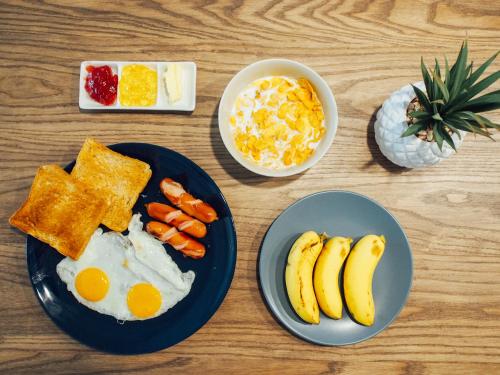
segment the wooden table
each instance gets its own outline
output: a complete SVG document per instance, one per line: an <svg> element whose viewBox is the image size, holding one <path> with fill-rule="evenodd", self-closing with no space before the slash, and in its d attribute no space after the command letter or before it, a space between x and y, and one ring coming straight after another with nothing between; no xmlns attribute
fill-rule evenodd
<svg viewBox="0 0 500 375"><path fill-rule="evenodd" d="M383 158L374 140L373 122L376 111L391 92L408 83L419 80L420 55L431 63L433 56L454 58L462 40L468 35L473 59L480 63L500 47L500 3L463 1L290 1L178 2L174 1L104 2L2 1L0 8L0 223L0 373L103 373L129 371L168 373L252 373L422 374L426 373L483 374L500 373L500 182L499 143L469 136L457 155L437 166L419 170L400 169ZM26 267L25 237L8 226L7 219L25 198L38 165L49 163L65 164L76 156L84 139L90 135L105 143L136 141L158 144L179 151L203 167L221 187L234 214L238 235L238 261L232 287L217 314L193 336L168 350L141 356L113 356L88 349L61 332L44 313L31 289ZM256 276L256 261L262 237L273 219L288 205L307 194L328 189L345 189L368 195L383 204L398 218L409 236L414 256L414 283L407 305L392 326L367 342L345 347L322 347L305 343L284 330L268 311L259 292ZM332 148L317 166L300 176L276 179L258 177L243 169L229 155L220 139L217 124L217 105L224 88L234 74L249 63L269 57L288 57L313 67L331 86L339 107L340 126ZM80 113L78 106L79 62L89 60L194 60L198 65L197 108L191 115L126 113ZM500 122L498 111L490 118ZM489 71L499 70L498 60Z"/></svg>

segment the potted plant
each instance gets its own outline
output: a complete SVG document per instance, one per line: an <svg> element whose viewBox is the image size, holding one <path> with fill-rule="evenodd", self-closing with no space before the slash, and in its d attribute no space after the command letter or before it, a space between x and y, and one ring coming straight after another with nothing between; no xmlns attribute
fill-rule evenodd
<svg viewBox="0 0 500 375"><path fill-rule="evenodd" d="M421 167L434 164L448 157L462 144L463 138L467 132L491 137L490 128L500 129L499 125L478 114L500 108L500 89L484 94L483 92L500 78L500 70L481 80L479 78L500 52L495 54L474 71L473 63L467 64L468 49L466 40L462 45L456 61L450 68L446 57L444 74L437 60L432 71L425 66L422 57L421 66L423 81L415 84L405 86L391 95L377 113L375 125L375 138L383 154L395 164L409 168Z"/></svg>

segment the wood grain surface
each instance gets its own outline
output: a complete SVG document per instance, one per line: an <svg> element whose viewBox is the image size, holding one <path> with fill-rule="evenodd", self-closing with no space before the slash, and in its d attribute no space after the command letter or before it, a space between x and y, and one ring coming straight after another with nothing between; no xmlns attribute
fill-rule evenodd
<svg viewBox="0 0 500 375"><path fill-rule="evenodd" d="M381 155L374 140L373 123L376 111L393 90L419 79L420 55L430 62L436 56L454 57L462 40L468 35L472 58L480 63L500 48L500 1L363 0L265 1L32 1L0 1L0 373L105 373L136 372L217 374L221 373L452 374L500 374L500 144L468 135L458 154L436 166L420 170L405 170L392 165ZM221 187L234 214L238 235L238 258L233 284L223 304L211 320L193 336L178 345L150 355L114 357L83 346L60 331L44 313L31 288L26 267L25 236L8 226L7 219L26 197L37 167L45 163L65 164L74 159L84 139L90 135L105 143L138 141L158 144L179 151L203 167ZM414 283L408 303L393 325L369 341L346 347L323 347L305 343L284 330L268 311L259 292L256 274L256 261L262 237L272 220L288 205L307 194L328 189L345 189L368 195L386 206L405 227L414 254ZM340 123L333 146L319 164L300 176L276 179L258 177L240 167L227 152L218 134L216 113L219 99L231 76L251 62L270 57L290 58L311 66L329 82L338 103ZM197 108L191 115L128 113L81 113L78 107L78 81L80 61L94 60L194 60L198 65ZM499 60L488 71L499 70ZM499 123L498 111L490 116Z"/></svg>

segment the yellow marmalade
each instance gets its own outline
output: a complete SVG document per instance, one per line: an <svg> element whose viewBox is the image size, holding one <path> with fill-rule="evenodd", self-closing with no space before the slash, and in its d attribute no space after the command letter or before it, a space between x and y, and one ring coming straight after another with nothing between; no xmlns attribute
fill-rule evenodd
<svg viewBox="0 0 500 375"><path fill-rule="evenodd" d="M124 106L151 106L156 104L157 96L157 72L144 65L138 64L131 64L123 67L122 73L119 82L119 97L120 103Z"/></svg>
<svg viewBox="0 0 500 375"><path fill-rule="evenodd" d="M307 160L314 152L325 133L324 114L321 103L309 81L303 78L297 80L282 76L269 76L255 81L239 94L232 109L230 120L232 134L237 148L246 158L258 165L274 169L282 169L301 164Z"/></svg>

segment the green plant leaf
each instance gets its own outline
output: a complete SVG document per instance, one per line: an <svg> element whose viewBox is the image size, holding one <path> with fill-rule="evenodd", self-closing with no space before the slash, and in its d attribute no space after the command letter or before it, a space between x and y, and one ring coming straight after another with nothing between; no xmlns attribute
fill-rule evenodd
<svg viewBox="0 0 500 375"><path fill-rule="evenodd" d="M467 67L465 71L465 76L464 76L466 80L469 77L472 71L473 67L473 62L471 62ZM462 83L462 87L463 89L463 85ZM463 81L465 82L467 80Z"/></svg>
<svg viewBox="0 0 500 375"><path fill-rule="evenodd" d="M490 133L488 131L481 128L477 125L472 125L471 123L467 123L466 128L467 128L469 132L475 133L489 138L492 140L494 140L494 138L492 138Z"/></svg>
<svg viewBox="0 0 500 375"><path fill-rule="evenodd" d="M456 133L459 139L462 139L461 133L460 133L459 129L458 129L452 125L447 121L443 123L450 128L454 133Z"/></svg>
<svg viewBox="0 0 500 375"><path fill-rule="evenodd" d="M434 139L436 142L440 150L442 151L443 138L439 130L439 126L437 124L433 127L433 131Z"/></svg>
<svg viewBox="0 0 500 375"><path fill-rule="evenodd" d="M421 67L422 75L426 89L428 95L432 96L432 81L429 73L427 68L424 63L423 57L421 57Z"/></svg>
<svg viewBox="0 0 500 375"><path fill-rule="evenodd" d="M447 118L446 123L449 127L450 125L459 130L465 131L467 132L471 132L469 125L467 122L468 121L462 120L448 119Z"/></svg>
<svg viewBox="0 0 500 375"><path fill-rule="evenodd" d="M434 104L441 104L441 105L445 104L444 100L442 99L437 99L432 101L429 103ZM434 112L437 112L437 110L434 110Z"/></svg>
<svg viewBox="0 0 500 375"><path fill-rule="evenodd" d="M465 125L467 125L467 121L459 117L453 118L451 117L449 117L445 120L447 124L450 124L458 129L462 130L467 131L467 129Z"/></svg>
<svg viewBox="0 0 500 375"><path fill-rule="evenodd" d="M433 112L432 109L432 107L427 97L424 92L417 87L413 85L412 86L417 97L421 105L429 112Z"/></svg>
<svg viewBox="0 0 500 375"><path fill-rule="evenodd" d="M485 117L478 114L476 114L477 117L482 120L487 128L494 128L500 130L500 124L495 123Z"/></svg>
<svg viewBox="0 0 500 375"><path fill-rule="evenodd" d="M497 71L466 90L466 91L458 96L452 101L449 102L445 112L450 112L462 109L463 106L467 105L469 100L496 82L500 77L500 71Z"/></svg>
<svg viewBox="0 0 500 375"><path fill-rule="evenodd" d="M448 60L446 56L444 57L445 61L445 83L449 91L450 88L451 90L450 72L450 70Z"/></svg>
<svg viewBox="0 0 500 375"><path fill-rule="evenodd" d="M460 113L462 118L468 120L469 123L476 123L489 134L488 128L496 128L497 124L496 124L492 122L488 119L482 116L472 112L468 111L461 111L463 112L458 112Z"/></svg>
<svg viewBox="0 0 500 375"><path fill-rule="evenodd" d="M497 103L486 103L484 104L477 105L471 106L467 106L467 108L463 108L477 113L492 111L495 110L500 109L500 105Z"/></svg>
<svg viewBox="0 0 500 375"><path fill-rule="evenodd" d="M461 88L461 85L465 78L465 74L468 51L467 43L466 39L463 43L457 58L457 60L452 69L453 76L452 78L453 84L452 82L452 87L450 91L450 97L455 97L459 92Z"/></svg>
<svg viewBox="0 0 500 375"><path fill-rule="evenodd" d="M432 117L435 120L439 121L443 121L442 117L441 116L437 111Z"/></svg>
<svg viewBox="0 0 500 375"><path fill-rule="evenodd" d="M488 137L491 139L491 136L489 132L481 128L481 125L477 123L473 120L464 119L457 116L456 117L454 113L453 116L451 116L446 119L447 123L451 124L456 128L464 131L473 133ZM475 125L471 125L470 121L475 123Z"/></svg>
<svg viewBox="0 0 500 375"><path fill-rule="evenodd" d="M439 132L442 136L445 142L449 144L454 150L456 153L456 147L452 138L449 133L442 127L438 129Z"/></svg>
<svg viewBox="0 0 500 375"><path fill-rule="evenodd" d="M459 111L461 112L457 112L457 113L460 117L461 118L465 120L471 120L477 122L482 128L486 129L487 127L485 123L479 116L474 113L470 111Z"/></svg>
<svg viewBox="0 0 500 375"><path fill-rule="evenodd" d="M471 86L475 83L488 67L496 58L500 52L500 51L498 51L478 68L477 70L472 73L471 74L469 78L465 81L463 87L467 88Z"/></svg>
<svg viewBox="0 0 500 375"><path fill-rule="evenodd" d="M440 68L439 63L436 57L435 60L435 67L434 72L439 76L441 76Z"/></svg>
<svg viewBox="0 0 500 375"><path fill-rule="evenodd" d="M435 71L434 73L434 81L441 92L443 97L445 101L449 101L450 97L449 91L448 90L446 86L442 81L440 75L437 75Z"/></svg>
<svg viewBox="0 0 500 375"><path fill-rule="evenodd" d="M422 122L418 122L408 127L405 131L401 136L401 137L405 137L416 134L417 133L422 130L424 130L427 128L427 124Z"/></svg>
<svg viewBox="0 0 500 375"><path fill-rule="evenodd" d="M434 76L432 87L432 95L428 95L429 99L432 100L441 99L442 97L442 93L438 90L438 86L436 81L435 78L436 76L440 76L440 69L439 64L437 59L435 59L435 65L433 73L432 71L433 78ZM437 110L435 107L435 111Z"/></svg>
<svg viewBox="0 0 500 375"><path fill-rule="evenodd" d="M495 91L471 100L466 103L460 107L457 108L457 110L465 111L476 112L476 113L489 111L497 109L500 109L500 90Z"/></svg>
<svg viewBox="0 0 500 375"><path fill-rule="evenodd" d="M422 111L413 111L408 113L410 117L416 118L419 119L426 119L431 118L432 114L431 116L428 112Z"/></svg>
<svg viewBox="0 0 500 375"><path fill-rule="evenodd" d="M499 79L500 79L500 71L497 71L469 88L467 92L466 100L473 98L474 96L483 91L487 88L493 84Z"/></svg>

